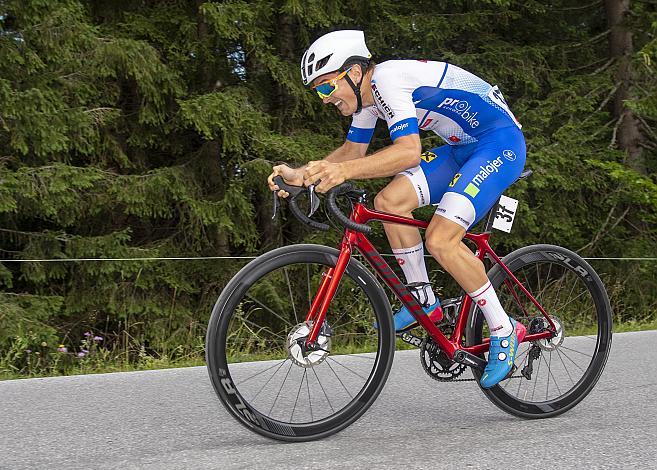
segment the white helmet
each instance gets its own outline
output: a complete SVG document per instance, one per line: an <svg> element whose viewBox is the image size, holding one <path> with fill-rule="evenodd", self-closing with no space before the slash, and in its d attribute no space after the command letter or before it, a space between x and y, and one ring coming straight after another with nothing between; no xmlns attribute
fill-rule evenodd
<svg viewBox="0 0 657 470"><path fill-rule="evenodd" d="M307 50L304 54L301 61L301 73L304 85L308 85L316 78L322 75L339 70L348 62L368 61L372 56L366 45L363 31L355 30L338 30L326 34L317 39Z"/></svg>

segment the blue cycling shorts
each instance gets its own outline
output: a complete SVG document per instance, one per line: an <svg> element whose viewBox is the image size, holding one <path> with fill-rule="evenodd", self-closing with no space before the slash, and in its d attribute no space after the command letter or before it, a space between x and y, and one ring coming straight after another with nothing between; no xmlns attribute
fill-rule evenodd
<svg viewBox="0 0 657 470"><path fill-rule="evenodd" d="M436 213L459 224L467 230L481 219L497 201L502 194L520 175L524 167L526 158L526 147L523 134L516 126L497 129L481 137L478 142L458 146L444 145L423 153L420 165L400 173L409 178L417 194L419 207L431 204L437 205Z"/></svg>

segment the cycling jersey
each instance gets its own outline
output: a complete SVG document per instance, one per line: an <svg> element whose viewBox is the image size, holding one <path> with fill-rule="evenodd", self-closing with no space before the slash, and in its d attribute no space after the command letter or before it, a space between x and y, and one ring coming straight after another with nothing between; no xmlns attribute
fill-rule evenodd
<svg viewBox="0 0 657 470"><path fill-rule="evenodd" d="M378 119L385 119L393 141L404 135L418 134L420 129L433 131L444 139L447 144L423 153L421 164L400 173L409 179L417 195L419 207L430 204L438 205L435 213L468 229L484 216L508 186L518 178L524 166L526 155L525 141L518 122L506 103L499 89L476 76L456 66L442 62L403 60L394 60L377 65L371 78L371 87L375 104L354 115L347 139L359 143L369 143Z"/></svg>
<svg viewBox="0 0 657 470"><path fill-rule="evenodd" d="M511 126L521 127L507 105L500 91L477 76L454 65L443 62L411 60L394 60L377 64L371 79L371 86L375 104L354 115L347 139L359 143L368 143L371 139L377 119L385 119L392 140L404 135L419 133L420 129L435 132L451 145L461 145L475 142L492 129Z"/></svg>

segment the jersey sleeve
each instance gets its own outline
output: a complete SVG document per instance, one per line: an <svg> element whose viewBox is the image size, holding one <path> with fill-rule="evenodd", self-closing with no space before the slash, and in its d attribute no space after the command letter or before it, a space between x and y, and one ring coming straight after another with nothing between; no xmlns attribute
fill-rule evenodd
<svg viewBox="0 0 657 470"><path fill-rule="evenodd" d="M393 142L399 137L411 134L419 134L418 124L416 110L412 96L413 89L412 85L406 83L407 79L400 71L393 69L381 70L379 73L375 70L371 86L376 105L383 115L386 121L389 130L390 136Z"/></svg>
<svg viewBox="0 0 657 470"><path fill-rule="evenodd" d="M347 140L357 143L369 143L373 135L378 118L378 113L374 105L364 108L360 112L353 115L352 123L347 135Z"/></svg>

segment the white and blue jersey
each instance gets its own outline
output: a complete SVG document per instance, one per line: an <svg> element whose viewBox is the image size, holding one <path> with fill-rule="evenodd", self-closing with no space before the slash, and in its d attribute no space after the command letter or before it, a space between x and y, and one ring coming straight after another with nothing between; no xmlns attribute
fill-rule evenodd
<svg viewBox="0 0 657 470"><path fill-rule="evenodd" d="M524 166L526 148L520 124L510 110L499 89L473 74L454 65L443 62L412 60L394 60L377 64L372 76L371 85L375 105L364 108L354 116L346 139L358 143L370 143L378 119L385 119L393 143L399 137L411 134L419 134L420 130L432 131L441 137L447 145L423 153L421 165L400 173L410 178L418 197L418 205L438 204L437 213L463 226L466 230L479 220L497 200L504 190L518 178Z"/></svg>
<svg viewBox="0 0 657 470"><path fill-rule="evenodd" d="M477 142L481 136L493 129L511 126L521 127L507 105L500 91L477 76L458 67L444 62L409 60L392 60L377 65L371 80L372 92L376 105L365 108L353 116L353 122L346 139L364 144L370 141L378 118L386 120L392 141L401 136L416 133L420 130L432 131L440 136L450 145L456 145Z"/></svg>

